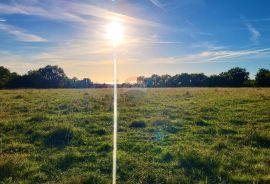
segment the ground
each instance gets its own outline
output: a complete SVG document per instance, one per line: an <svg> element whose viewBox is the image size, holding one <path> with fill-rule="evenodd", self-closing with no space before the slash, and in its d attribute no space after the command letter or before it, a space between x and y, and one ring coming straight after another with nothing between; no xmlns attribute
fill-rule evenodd
<svg viewBox="0 0 270 184"><path fill-rule="evenodd" d="M235 89L225 88L182 88L180 89L121 89L119 93L118 176L118 183L150 184L155 183L214 183L270 183L270 89L248 88ZM59 90L0 90L0 183L111 183L112 154L112 89L91 89L87 90L63 89Z"/></svg>

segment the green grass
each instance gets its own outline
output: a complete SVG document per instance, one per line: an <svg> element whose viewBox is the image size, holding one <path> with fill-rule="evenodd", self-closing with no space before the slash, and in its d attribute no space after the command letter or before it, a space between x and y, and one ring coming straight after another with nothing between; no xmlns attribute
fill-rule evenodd
<svg viewBox="0 0 270 184"><path fill-rule="evenodd" d="M164 183L214 183L270 183L270 89L263 89L251 88L247 89L197 88L183 88L179 89L121 89L119 95L118 166L118 181L123 184ZM88 90L0 90L0 183L91 183L111 183L112 153L112 89L91 89Z"/></svg>

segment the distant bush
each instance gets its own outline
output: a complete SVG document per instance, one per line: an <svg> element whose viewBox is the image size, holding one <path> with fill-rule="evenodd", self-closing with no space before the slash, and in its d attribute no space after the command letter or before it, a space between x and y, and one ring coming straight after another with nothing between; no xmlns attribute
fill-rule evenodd
<svg viewBox="0 0 270 184"><path fill-rule="evenodd" d="M67 170L70 166L71 168L71 165L80 161L81 161L82 158L80 154L76 152L75 153L73 152L69 153L67 153L67 154L61 157L57 160L57 167L61 169L62 170Z"/></svg>
<svg viewBox="0 0 270 184"><path fill-rule="evenodd" d="M15 179L22 178L31 177L35 174L32 174L37 171L37 167L30 162L24 157L20 155L16 154L10 155L1 155L0 153L0 182L3 181L5 182L3 183L8 183L9 180L11 182L13 178L17 178Z"/></svg>
<svg viewBox="0 0 270 184"><path fill-rule="evenodd" d="M230 128L221 128L223 129L219 129L221 130L218 132L224 135L230 135L235 134L238 132Z"/></svg>
<svg viewBox="0 0 270 184"><path fill-rule="evenodd" d="M17 95L13 98L16 99L22 99L24 97L21 95Z"/></svg>
<svg viewBox="0 0 270 184"><path fill-rule="evenodd" d="M208 126L209 124L204 120L196 120L195 123L195 125L200 126Z"/></svg>
<svg viewBox="0 0 270 184"><path fill-rule="evenodd" d="M204 180L206 176L207 177L209 178L209 183L216 183L219 177L219 162L211 155L208 156L202 155L194 151L189 151L187 152L181 153L179 156L179 161L180 167L184 168L185 173L190 176L194 176L193 180Z"/></svg>
<svg viewBox="0 0 270 184"><path fill-rule="evenodd" d="M132 122L129 126L131 128L145 128L146 127L146 123L143 121L136 121Z"/></svg>
<svg viewBox="0 0 270 184"><path fill-rule="evenodd" d="M23 165L20 159L14 158L6 158L2 160L2 158L1 157L0 164L0 181L2 181L7 178L14 177L18 177L20 174L20 170L21 170Z"/></svg>
<svg viewBox="0 0 270 184"><path fill-rule="evenodd" d="M82 180L81 184L105 184L109 183L109 181L100 175L96 174L90 174Z"/></svg>
<svg viewBox="0 0 270 184"><path fill-rule="evenodd" d="M238 125L243 125L247 122L246 121L238 119L232 119L229 121L231 124Z"/></svg>
<svg viewBox="0 0 270 184"><path fill-rule="evenodd" d="M43 122L48 120L48 116L47 118L46 116L42 114L38 114L32 117L28 120L29 122L38 123Z"/></svg>
<svg viewBox="0 0 270 184"><path fill-rule="evenodd" d="M96 173L89 173L86 175L73 175L73 176L68 179L70 180L65 181L64 184L106 184L111 182L106 178L100 174Z"/></svg>
<svg viewBox="0 0 270 184"><path fill-rule="evenodd" d="M218 151L220 151L227 148L227 145L223 142L219 142L215 144L214 144L213 148Z"/></svg>
<svg viewBox="0 0 270 184"><path fill-rule="evenodd" d="M162 162L171 162L174 158L173 154L169 153L171 152L166 152L166 153L162 155L161 160L162 158Z"/></svg>
<svg viewBox="0 0 270 184"><path fill-rule="evenodd" d="M50 133L49 134L46 138L45 140L45 144L49 146L64 146L70 143L70 142L74 136L74 133L72 129L65 127L60 127Z"/></svg>
<svg viewBox="0 0 270 184"><path fill-rule="evenodd" d="M154 126L165 126L170 123L169 122L169 121L165 119L158 119L160 120L155 120L153 123Z"/></svg>
<svg viewBox="0 0 270 184"><path fill-rule="evenodd" d="M256 131L251 131L251 133L249 133L246 137L247 141L252 145L259 147L270 148L270 136L268 132L259 132L255 130Z"/></svg>
<svg viewBox="0 0 270 184"><path fill-rule="evenodd" d="M99 152L103 152L107 153L111 151L112 150L112 146L106 143L103 143L105 144L101 144L98 148L97 151Z"/></svg>
<svg viewBox="0 0 270 184"><path fill-rule="evenodd" d="M105 129L98 129L94 131L96 134L101 136L106 134L107 133Z"/></svg>

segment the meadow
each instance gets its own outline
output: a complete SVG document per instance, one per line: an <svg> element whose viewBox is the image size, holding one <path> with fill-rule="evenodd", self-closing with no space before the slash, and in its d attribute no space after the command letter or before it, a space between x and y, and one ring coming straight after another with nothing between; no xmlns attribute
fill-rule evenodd
<svg viewBox="0 0 270 184"><path fill-rule="evenodd" d="M177 89L119 89L118 169L118 183L129 184L154 184L223 183L270 183L270 88L179 88ZM87 89L83 90L71 89L55 89L51 90L0 90L0 184L31 183L90 184L111 183L112 151L112 89Z"/></svg>

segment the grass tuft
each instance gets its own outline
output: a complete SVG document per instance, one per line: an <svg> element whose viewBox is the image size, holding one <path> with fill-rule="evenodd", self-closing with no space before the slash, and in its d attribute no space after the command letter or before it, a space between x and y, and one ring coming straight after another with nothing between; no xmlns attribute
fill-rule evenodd
<svg viewBox="0 0 270 184"><path fill-rule="evenodd" d="M67 127L59 127L57 128L48 134L48 135L45 139L45 144L48 146L60 147L68 145L70 143L74 136L74 134L73 130Z"/></svg>

